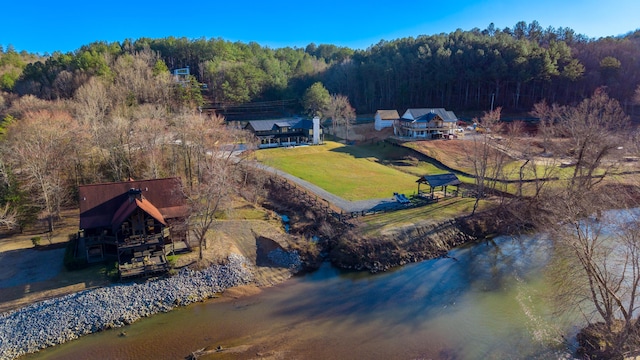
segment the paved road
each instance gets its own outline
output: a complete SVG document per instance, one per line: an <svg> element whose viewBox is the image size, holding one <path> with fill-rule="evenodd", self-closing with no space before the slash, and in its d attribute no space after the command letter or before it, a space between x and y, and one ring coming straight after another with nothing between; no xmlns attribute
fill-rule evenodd
<svg viewBox="0 0 640 360"><path fill-rule="evenodd" d="M325 190L309 182L277 169L265 165L260 163L256 163L257 167L285 178L301 186L314 193L319 197L338 207L345 213L366 211L371 210L379 210L403 206L392 197L381 199L374 199L358 201L348 201Z"/></svg>

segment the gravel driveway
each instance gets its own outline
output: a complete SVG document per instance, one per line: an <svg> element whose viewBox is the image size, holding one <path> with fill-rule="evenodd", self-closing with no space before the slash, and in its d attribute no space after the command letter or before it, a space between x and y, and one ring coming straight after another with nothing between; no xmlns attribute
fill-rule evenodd
<svg viewBox="0 0 640 360"><path fill-rule="evenodd" d="M61 249L47 250L43 251L31 249L20 249L0 252L0 289L37 282L48 280L56 276L63 268L63 263L62 259L64 255L65 249Z"/></svg>

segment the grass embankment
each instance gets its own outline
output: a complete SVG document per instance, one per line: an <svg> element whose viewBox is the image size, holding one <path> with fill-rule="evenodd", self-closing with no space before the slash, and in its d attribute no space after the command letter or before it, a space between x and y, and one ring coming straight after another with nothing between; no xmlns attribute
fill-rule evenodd
<svg viewBox="0 0 640 360"><path fill-rule="evenodd" d="M382 142L361 146L347 146L334 142L325 142L324 146L316 146L289 148L266 149L256 152L257 160L269 166L279 169L316 185L331 193L351 201L390 197L394 192L412 194L417 191L416 177L429 173L434 174L447 172L430 164L411 159L409 150L389 145Z"/></svg>
<svg viewBox="0 0 640 360"><path fill-rule="evenodd" d="M471 214L476 199L468 198L454 197L456 198L448 198L426 206L406 209L385 213L374 214L360 218L362 233L368 236L377 235L389 230L423 221L430 221L435 223L465 215ZM489 203L484 200L480 200L478 211L483 211L489 207Z"/></svg>

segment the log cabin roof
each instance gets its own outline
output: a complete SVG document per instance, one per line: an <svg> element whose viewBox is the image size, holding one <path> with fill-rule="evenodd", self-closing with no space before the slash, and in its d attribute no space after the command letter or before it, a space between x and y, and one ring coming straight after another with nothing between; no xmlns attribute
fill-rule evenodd
<svg viewBox="0 0 640 360"><path fill-rule="evenodd" d="M133 199L124 201L120 207L116 212L111 220L111 224L114 229L120 226L136 209L140 209L155 219L159 222L166 226L167 224L164 218L160 212L154 205L144 198L140 199Z"/></svg>
<svg viewBox="0 0 640 360"><path fill-rule="evenodd" d="M80 229L88 229L102 227L111 227L113 221L120 218L115 216L120 208L122 213L131 210L126 205L129 201L129 190L138 189L141 195L140 202L135 204L135 208L140 208L155 218L161 218L165 221L168 219L186 217L188 213L188 209L182 189L182 184L179 178L159 179L132 181L84 185L79 187L80 219Z"/></svg>

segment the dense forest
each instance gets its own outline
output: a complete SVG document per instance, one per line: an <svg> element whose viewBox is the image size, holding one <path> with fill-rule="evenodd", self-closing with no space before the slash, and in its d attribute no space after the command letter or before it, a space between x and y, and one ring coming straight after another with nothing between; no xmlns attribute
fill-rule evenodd
<svg viewBox="0 0 640 360"><path fill-rule="evenodd" d="M458 111L486 110L499 106L508 112L528 112L535 103L545 100L549 103L575 104L602 86L633 115L632 99L640 81L640 31L631 32L624 36L590 39L567 28L543 28L535 21L529 23L519 22L513 28L497 29L491 23L486 29L458 30L449 34L425 35L380 42L363 51L327 44L310 44L303 49L290 47L274 49L251 43L228 42L222 39L146 38L111 43L99 42L86 45L73 52L38 55L17 52L10 47L0 51L0 86L3 91L19 95L30 94L46 100L72 98L93 76L113 84L125 72L134 72L141 54L145 54L144 63L152 69L152 76L178 68L189 67L195 83L205 84L203 103L219 107L258 102L282 104L289 111L300 111L300 100L306 88L320 80L330 93L346 95L358 113L371 113L381 108L403 110L409 107L444 107ZM148 101L132 87L127 96L143 102ZM150 78L134 86L149 87Z"/></svg>

